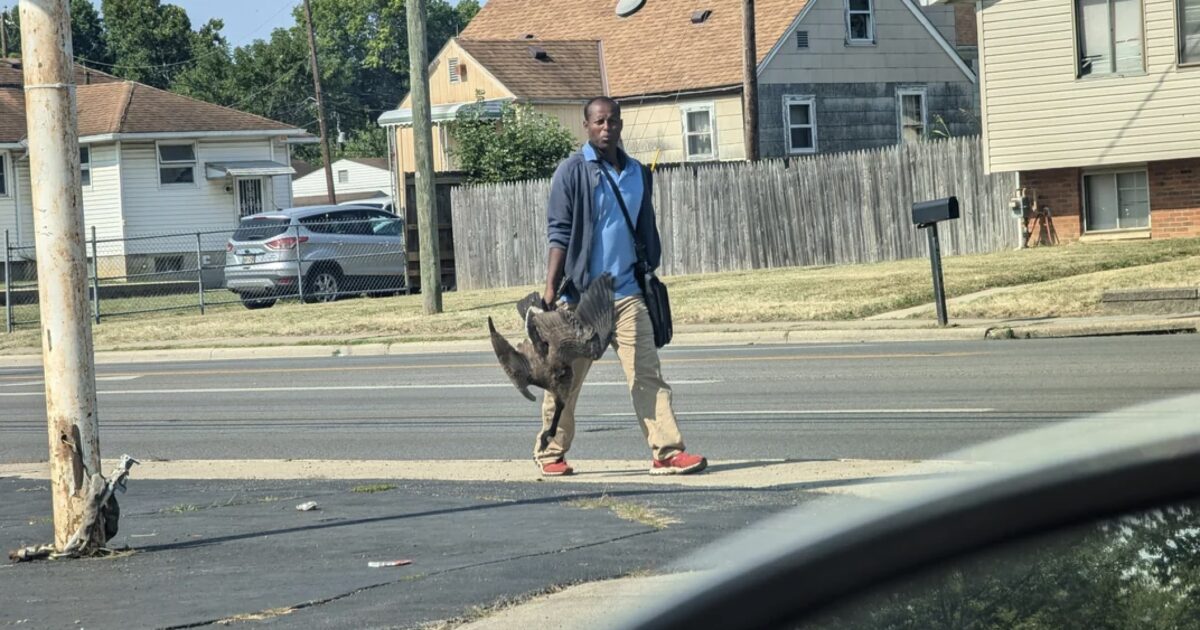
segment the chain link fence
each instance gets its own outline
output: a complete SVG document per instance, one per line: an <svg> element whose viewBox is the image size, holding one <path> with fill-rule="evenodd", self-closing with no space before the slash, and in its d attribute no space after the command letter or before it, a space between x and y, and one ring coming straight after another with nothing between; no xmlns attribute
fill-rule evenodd
<svg viewBox="0 0 1200 630"><path fill-rule="evenodd" d="M334 212L301 218L252 217L235 229L104 239L92 227L87 244L87 293L96 324L112 317L161 312L193 310L202 313L215 308L268 308L283 300L317 304L357 296L389 296L408 292L408 279L418 273L416 261L407 256L401 218L382 211ZM3 247L3 303L7 332L40 324L35 245L14 242L6 230Z"/></svg>

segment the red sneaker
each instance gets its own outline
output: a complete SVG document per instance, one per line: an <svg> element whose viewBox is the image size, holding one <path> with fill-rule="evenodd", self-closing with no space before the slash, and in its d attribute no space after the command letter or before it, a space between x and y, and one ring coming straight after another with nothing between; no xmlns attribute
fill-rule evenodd
<svg viewBox="0 0 1200 630"><path fill-rule="evenodd" d="M707 466L707 460L703 456L681 452L668 459L653 461L650 471L650 475L662 475L691 474L703 471Z"/></svg>
<svg viewBox="0 0 1200 630"><path fill-rule="evenodd" d="M565 476L573 474L573 470L564 459L559 459L552 462L541 464L541 472L543 476Z"/></svg>

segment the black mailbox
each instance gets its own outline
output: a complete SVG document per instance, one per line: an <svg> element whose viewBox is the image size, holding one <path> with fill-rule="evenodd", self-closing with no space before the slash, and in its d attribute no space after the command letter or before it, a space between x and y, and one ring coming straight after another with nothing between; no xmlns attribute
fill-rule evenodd
<svg viewBox="0 0 1200 630"><path fill-rule="evenodd" d="M958 201L956 197L951 197L929 201L914 203L912 209L912 215L913 223L920 226L936 223L942 221L957 219L960 217Z"/></svg>

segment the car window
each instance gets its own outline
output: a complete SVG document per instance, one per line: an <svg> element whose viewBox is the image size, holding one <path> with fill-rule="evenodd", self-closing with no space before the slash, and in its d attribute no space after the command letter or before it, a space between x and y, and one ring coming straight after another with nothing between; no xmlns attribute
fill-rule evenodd
<svg viewBox="0 0 1200 630"><path fill-rule="evenodd" d="M785 627L817 630L978 628L982 630L1076 628L1125 628L1158 629L1197 627L1200 622L1200 501L1194 501L1089 524L1021 543L1011 544L938 568L846 601L814 620L790 624Z"/></svg>
<svg viewBox="0 0 1200 630"><path fill-rule="evenodd" d="M321 213L323 214L314 215L301 219L300 222L309 230L313 232L326 234L335 233L336 228L330 213Z"/></svg>
<svg viewBox="0 0 1200 630"><path fill-rule="evenodd" d="M398 217L383 211L373 211L369 213L369 220L372 234L379 236L400 236L402 232L402 224Z"/></svg>
<svg viewBox="0 0 1200 630"><path fill-rule="evenodd" d="M335 233L346 235L368 235L372 234L370 221L366 210L351 210L349 211L339 211L331 213L331 217L334 227Z"/></svg>
<svg viewBox="0 0 1200 630"><path fill-rule="evenodd" d="M264 240L283 234L289 229L290 219L284 218L252 217L243 218L232 236L233 240L242 242Z"/></svg>

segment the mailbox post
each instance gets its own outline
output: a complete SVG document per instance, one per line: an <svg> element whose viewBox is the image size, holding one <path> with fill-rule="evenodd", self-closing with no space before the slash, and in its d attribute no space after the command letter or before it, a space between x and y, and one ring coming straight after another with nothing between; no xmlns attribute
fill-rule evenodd
<svg viewBox="0 0 1200 630"><path fill-rule="evenodd" d="M953 197L923 202L914 203L912 210L913 223L919 228L927 231L937 314L939 326L948 326L948 318L942 271L938 230L938 222L957 219L960 217L958 199Z"/></svg>

